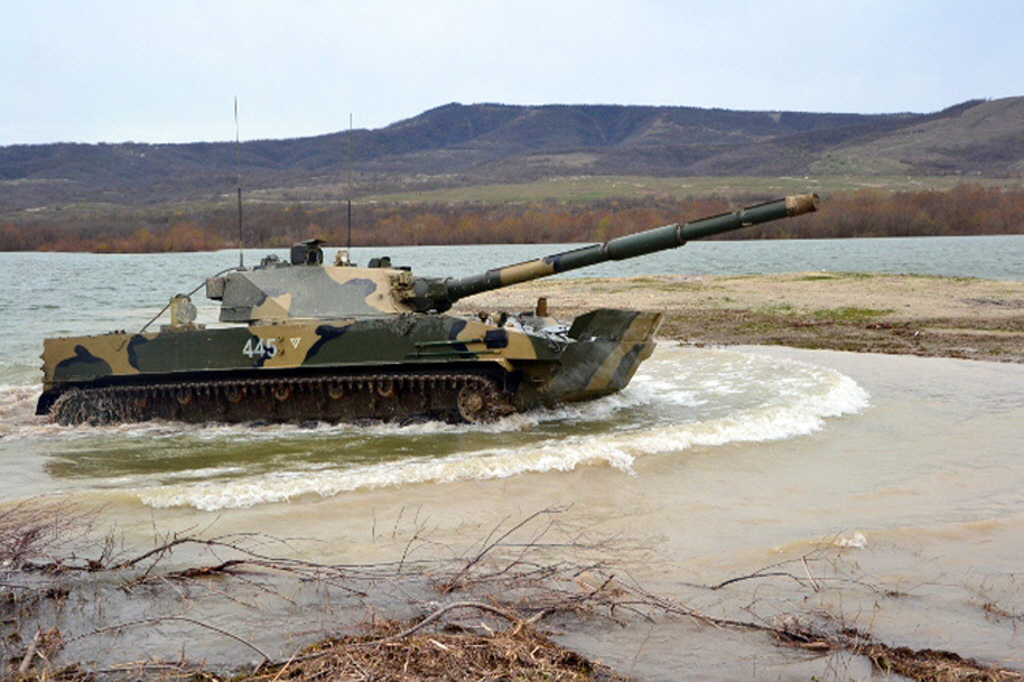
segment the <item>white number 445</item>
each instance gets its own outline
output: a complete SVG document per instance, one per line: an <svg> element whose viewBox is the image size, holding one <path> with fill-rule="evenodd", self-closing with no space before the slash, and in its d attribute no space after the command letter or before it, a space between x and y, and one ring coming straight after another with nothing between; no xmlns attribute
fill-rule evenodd
<svg viewBox="0 0 1024 682"><path fill-rule="evenodd" d="M276 344L277 338L271 338L264 340L257 337L250 337L246 343L242 350L242 354L250 358L272 358L277 355L278 349Z"/></svg>

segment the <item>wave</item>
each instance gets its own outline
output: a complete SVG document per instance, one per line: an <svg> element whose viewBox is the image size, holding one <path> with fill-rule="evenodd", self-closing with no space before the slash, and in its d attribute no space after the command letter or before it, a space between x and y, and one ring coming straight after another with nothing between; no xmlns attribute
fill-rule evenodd
<svg viewBox="0 0 1024 682"><path fill-rule="evenodd" d="M197 438L239 437L274 440L288 436L310 441L357 437L370 439L395 438L397 446L419 453L423 445L453 435L472 436L470 448L449 443L427 456L388 457L386 461L363 463L308 462L255 475L185 483L166 480L138 491L139 500L153 507L189 507L210 511L297 500L305 496L328 497L348 492L394 486L503 478L522 474L572 470L581 466L608 466L633 476L636 459L734 443L770 441L802 436L824 428L827 419L860 411L868 405L868 393L840 372L796 361L734 351L679 349L663 350L645 364L629 389L599 401L514 416L485 427L426 424L404 427L380 425L370 427L332 426L302 432L294 427L278 427L255 433L225 426L197 430ZM517 433L518 446L508 447L508 432Z"/></svg>

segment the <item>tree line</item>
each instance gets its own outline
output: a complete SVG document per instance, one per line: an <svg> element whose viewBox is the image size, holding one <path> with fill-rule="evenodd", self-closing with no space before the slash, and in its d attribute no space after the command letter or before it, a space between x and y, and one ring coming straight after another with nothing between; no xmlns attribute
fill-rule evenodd
<svg viewBox="0 0 1024 682"><path fill-rule="evenodd" d="M773 198L750 195L736 198L709 197L685 201L662 197L593 200L589 202L542 201L515 203L355 203L350 227L347 205L340 203L248 203L243 210L242 239L246 248L283 248L301 239L320 238L333 245L346 245L350 236L356 246L599 242L652 227L714 215ZM963 184L949 190L889 191L879 189L831 193L823 198L822 211L791 221L780 221L722 236L726 239L770 239L1024 234L1024 189ZM166 207L69 210L41 215L25 214L0 224L0 251L165 252L215 250L239 245L238 207L226 204L212 207Z"/></svg>

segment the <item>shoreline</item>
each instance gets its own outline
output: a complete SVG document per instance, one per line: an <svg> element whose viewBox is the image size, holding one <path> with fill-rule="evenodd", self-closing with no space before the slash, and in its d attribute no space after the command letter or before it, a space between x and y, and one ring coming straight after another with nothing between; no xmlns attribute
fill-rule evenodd
<svg viewBox="0 0 1024 682"><path fill-rule="evenodd" d="M551 315L564 321L595 307L629 308L666 314L658 337L695 346L738 345L779 345L799 348L957 358L1001 362L1024 362L1024 281L931 276L825 272L798 272L756 275L649 276L630 278L596 278L534 281L475 296L456 305L460 312L498 309L521 310L534 308L538 297L546 297Z"/></svg>

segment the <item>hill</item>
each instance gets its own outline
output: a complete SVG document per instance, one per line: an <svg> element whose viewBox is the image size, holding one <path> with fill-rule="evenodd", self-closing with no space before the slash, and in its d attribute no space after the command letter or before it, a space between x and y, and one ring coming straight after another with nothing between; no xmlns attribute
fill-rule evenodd
<svg viewBox="0 0 1024 682"><path fill-rule="evenodd" d="M299 200L305 187L346 186L352 177L354 195L492 183L510 183L576 175L708 176L857 175L970 175L989 178L1019 177L1024 168L1024 97L989 101L969 101L932 114L856 114L736 111L679 107L568 105L518 106L495 104L448 104L382 128L283 140L187 144L59 144L0 146L0 215L43 206L97 203L133 206L218 199L233 192L240 174L247 190L287 188Z"/></svg>

